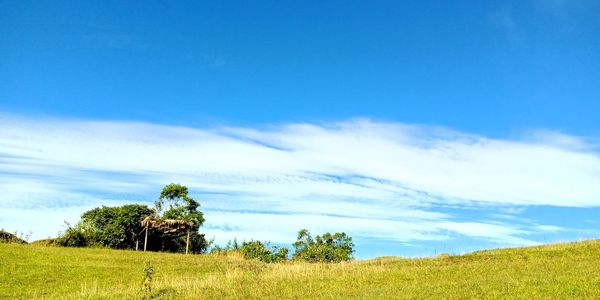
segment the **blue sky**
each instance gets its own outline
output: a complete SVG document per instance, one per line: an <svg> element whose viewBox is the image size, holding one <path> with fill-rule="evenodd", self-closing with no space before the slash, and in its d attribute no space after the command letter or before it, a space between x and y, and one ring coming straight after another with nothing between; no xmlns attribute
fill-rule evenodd
<svg viewBox="0 0 600 300"><path fill-rule="evenodd" d="M420 1L412 3L377 1L254 2L218 1L209 3L179 2L61 2L0 1L0 152L0 186L6 194L0 202L0 228L34 233L34 239L56 234L64 220L74 221L87 208L133 202L152 203L163 185L173 181L188 185L208 215L204 231L221 242L233 237L262 239L285 244L293 241L296 230L306 227L315 232L345 231L355 238L358 258L379 255L420 255L598 237L600 233L600 125L600 3L593 1L529 1Z"/></svg>

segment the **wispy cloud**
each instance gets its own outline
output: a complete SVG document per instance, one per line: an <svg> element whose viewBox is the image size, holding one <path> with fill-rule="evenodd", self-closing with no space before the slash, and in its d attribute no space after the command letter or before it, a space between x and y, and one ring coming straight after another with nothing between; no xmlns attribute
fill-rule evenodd
<svg viewBox="0 0 600 300"><path fill-rule="evenodd" d="M290 242L299 228L307 227L316 231L344 230L360 238L398 241L441 240L466 237L507 245L536 243L527 236L537 232L555 232L561 229L551 224L533 224L513 221L524 205L546 205L572 207L600 207L600 155L584 139L548 131L540 131L523 140L503 140L453 131L445 128L376 121L361 119L325 124L284 124L252 128L231 127L189 128L136 122L33 119L0 114L0 187L2 191L0 225L4 227L19 226L18 230L33 230L35 238L51 235L60 228L62 219L75 219L85 208L136 201L150 203L163 185L170 182L180 182L189 186L202 203L207 215L206 232L223 240L234 237L266 239L276 242ZM482 209L494 213L478 214ZM48 219L44 223L32 221Z"/></svg>

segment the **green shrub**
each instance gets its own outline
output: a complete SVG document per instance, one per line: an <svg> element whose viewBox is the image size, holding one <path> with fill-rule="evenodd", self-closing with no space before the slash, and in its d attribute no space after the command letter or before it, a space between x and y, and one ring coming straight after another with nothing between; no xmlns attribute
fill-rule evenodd
<svg viewBox="0 0 600 300"><path fill-rule="evenodd" d="M297 241L293 244L295 251L293 258L297 260L303 260L309 262L335 262L346 261L352 259L353 247L352 238L343 233L326 233L313 239L307 229L301 229L298 234Z"/></svg>
<svg viewBox="0 0 600 300"><path fill-rule="evenodd" d="M94 244L111 248L120 249L135 249L135 245L138 233L143 229L140 223L145 217L154 214L154 210L144 205L133 204L116 207L108 207L104 206L90 210L82 214L79 226L85 234L83 236L88 240L88 244Z"/></svg>
<svg viewBox="0 0 600 300"><path fill-rule="evenodd" d="M245 258L250 259L257 259L267 263L272 263L286 261L288 258L288 249L284 247L270 246L269 243L258 241L251 241L247 242L243 242L240 248L240 251Z"/></svg>
<svg viewBox="0 0 600 300"><path fill-rule="evenodd" d="M58 246L75 247L89 247L93 246L120 249L135 249L137 235L142 229L140 222L145 217L154 213L153 210L144 205L133 204L116 207L108 207L104 206L92 209L83 213L80 220L75 227L71 227L67 223L68 229L57 238L55 242Z"/></svg>
<svg viewBox="0 0 600 300"><path fill-rule="evenodd" d="M90 235L90 232L85 231L81 223L74 227L70 227L68 223L67 224L68 228L65 232L55 239L55 244L59 246L68 247L86 247L90 246L94 244L93 240Z"/></svg>
<svg viewBox="0 0 600 300"><path fill-rule="evenodd" d="M152 298L152 285L154 268L150 260L147 260L144 265L143 273L142 290L143 295L142 299L148 299Z"/></svg>

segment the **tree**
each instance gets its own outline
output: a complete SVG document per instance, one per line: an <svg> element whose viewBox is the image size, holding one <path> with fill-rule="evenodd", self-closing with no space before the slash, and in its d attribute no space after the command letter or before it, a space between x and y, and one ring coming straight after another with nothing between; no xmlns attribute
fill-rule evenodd
<svg viewBox="0 0 600 300"><path fill-rule="evenodd" d="M299 260L304 260L310 262L335 262L346 261L352 259L353 247L352 238L345 234L344 232L332 234L328 232L320 236L317 236L313 239L308 230L303 229L298 232L297 241L293 244L295 251L293 258Z"/></svg>
<svg viewBox="0 0 600 300"><path fill-rule="evenodd" d="M79 222L73 227L69 226L62 236L57 239L57 244L64 246L79 247L98 246L119 249L135 249L136 243L137 235L142 229L140 222L144 217L155 214L154 210L144 205L133 204L116 207L110 207L104 206L92 209L83 213Z"/></svg>
<svg viewBox="0 0 600 300"><path fill-rule="evenodd" d="M193 253L197 253L204 252L209 247L209 242L205 239L203 234L198 233L199 228L205 220L202 212L198 210L200 203L189 196L187 187L180 184L172 183L167 185L162 189L159 199L154 203L159 217L162 219L168 219L183 220L193 224L188 232L183 234L185 235L185 240L181 240L182 232L161 232L160 249L164 251L179 252L185 251L187 242L189 236L189 250Z"/></svg>
<svg viewBox="0 0 600 300"><path fill-rule="evenodd" d="M172 219L185 220L192 223L198 227L200 227L204 221L202 212L198 210L200 204L188 195L188 188L180 184L171 183L165 186L161 192L159 199L155 203L157 211L163 219ZM167 203L168 207L164 208Z"/></svg>

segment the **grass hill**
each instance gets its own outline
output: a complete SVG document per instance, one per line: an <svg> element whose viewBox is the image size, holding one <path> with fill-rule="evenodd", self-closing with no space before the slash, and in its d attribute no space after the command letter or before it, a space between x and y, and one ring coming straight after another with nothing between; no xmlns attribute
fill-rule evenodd
<svg viewBox="0 0 600 300"><path fill-rule="evenodd" d="M152 297L169 299L242 298L302 298L306 299L321 298L334 299L357 298L369 299L394 298L442 298L446 299L485 298L559 299L572 298L600 299L600 240L587 241L523 248L488 250L457 256L442 256L435 258L411 259L388 257L334 264L310 264L306 263L266 264L233 256L169 254L111 250L50 247L22 244L0 244L0 298L61 298L100 298L133 299L142 297L143 268L147 260L153 265Z"/></svg>
<svg viewBox="0 0 600 300"><path fill-rule="evenodd" d="M16 235L3 230L0 230L0 243L18 243L22 244L27 243L26 241L20 238Z"/></svg>

